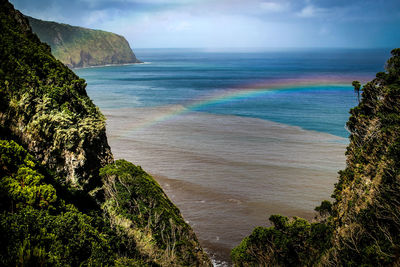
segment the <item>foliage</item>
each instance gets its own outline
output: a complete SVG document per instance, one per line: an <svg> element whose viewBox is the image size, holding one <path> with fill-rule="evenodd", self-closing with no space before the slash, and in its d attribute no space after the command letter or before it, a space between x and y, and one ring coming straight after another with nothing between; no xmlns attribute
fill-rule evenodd
<svg viewBox="0 0 400 267"><path fill-rule="evenodd" d="M56 189L52 184L57 183L41 171L41 167L25 149L14 141L0 140L0 233L2 240L0 247L0 266L10 266L18 264L23 266L40 265L74 266L82 264L87 265L112 265L121 258L136 260L145 260L135 249L135 243L122 233L118 233L117 229L112 229L101 215L101 211L95 209L84 214L75 206L68 203L68 199L61 199Z"/></svg>
<svg viewBox="0 0 400 267"><path fill-rule="evenodd" d="M174 263L178 265L187 265L195 262L200 263L195 254L190 253L201 252L201 250L198 246L198 242L193 232L183 219L177 207L170 201L156 181L140 167L136 166L131 163L124 160L118 160L113 164L108 165L100 170L100 174L103 178L106 198L106 203L110 216L125 218L125 226L128 232L139 229L144 236L148 234L152 237L146 244L152 247L150 253L154 254L160 263L164 263L165 258L174 259ZM136 234L135 239L141 239ZM209 262L204 257L204 262Z"/></svg>
<svg viewBox="0 0 400 267"><path fill-rule="evenodd" d="M41 42L31 31L27 19L5 0L0 1L0 184L0 266L139 266L156 266L155 256L139 250L136 241L131 235L132 231L157 242L161 250L170 247L175 237L189 233L188 238L173 243L180 258L188 265L198 262L197 256L202 257L208 262L189 226L185 224L178 210L168 199L154 180L141 170L136 172L138 183L130 183L137 193L136 197L143 200L140 209L129 211L142 213L143 218L133 212L128 214L136 220L130 232L122 225L116 224L111 210L104 201L103 185L98 170L113 161L105 133L105 119L86 94L84 81L51 55L49 47ZM165 234L156 221L145 233L144 220L152 223L155 215L161 218L169 232ZM168 265L174 265L174 258L170 256ZM151 208L162 213L153 214ZM126 193L119 188L121 196Z"/></svg>
<svg viewBox="0 0 400 267"><path fill-rule="evenodd" d="M9 142L4 140L0 140L0 164L2 167L0 174L2 178L0 181L0 196L1 202L0 207L9 210L14 210L26 206L33 206L37 208L54 208L53 206L57 199L54 187L44 182L44 177L37 169L32 156L27 153L24 149L13 141Z"/></svg>
<svg viewBox="0 0 400 267"><path fill-rule="evenodd" d="M232 259L237 266L309 266L320 257L320 252L328 248L332 231L331 227L324 223L310 223L303 219L296 217L292 219L279 215L271 215L270 220L273 226L268 228L262 227L257 227L253 230L252 234L244 239L239 246L233 249L231 255Z"/></svg>
<svg viewBox="0 0 400 267"><path fill-rule="evenodd" d="M354 88L354 92L357 94L358 102L360 102L360 95L361 83L358 81L354 81L353 80L352 85Z"/></svg>
<svg viewBox="0 0 400 267"><path fill-rule="evenodd" d="M51 55L49 46L41 42L36 35L32 33L26 18L12 7L7 1L0 1L0 8L0 105L0 124L5 128L37 158L60 177L64 177L78 188L90 190L99 185L98 169L112 161L112 156L105 137L105 118L87 95L85 89L85 81L77 76L69 69Z"/></svg>
<svg viewBox="0 0 400 267"><path fill-rule="evenodd" d="M377 73L376 78L363 86L362 98L358 106L350 110L350 116L347 126L351 132L349 145L347 149L347 168L339 172L339 180L335 187L333 195L334 204L324 200L316 210L320 215L319 221L311 224L301 219L295 218L291 220L281 216L270 216L274 227L267 228L259 227L237 247L232 252L232 259L238 266L271 265L294 266L395 266L400 265L400 135L400 49L394 49L386 67L386 72ZM362 86L356 80L353 84L357 92ZM295 227L297 220L301 228Z"/></svg>
<svg viewBox="0 0 400 267"><path fill-rule="evenodd" d="M396 48L391 51L392 56L388 61L386 67L389 76L388 78L389 82L395 81L397 80L398 81L400 74L400 48Z"/></svg>
<svg viewBox="0 0 400 267"><path fill-rule="evenodd" d="M316 207L315 210L316 211L318 212L320 216L324 217L325 216L332 215L332 205L330 201L325 200L323 201L322 201L321 205Z"/></svg>
<svg viewBox="0 0 400 267"><path fill-rule="evenodd" d="M387 73L377 73L377 78L363 86L362 100L358 106L350 111L351 116L346 126L351 130L350 143L347 149L347 166L345 170L340 172L339 181L335 188L333 211L337 215L335 237L332 251L328 255L329 261L336 264L357 265L369 264L374 265L391 265L399 262L400 232L400 179L400 167L399 162L400 148L399 144L400 136L400 49L394 49L386 65Z"/></svg>
<svg viewBox="0 0 400 267"><path fill-rule="evenodd" d="M38 264L42 265L46 264L64 266L75 266L83 263L85 265L111 265L115 259L105 235L99 232L92 224L92 218L79 212L74 208L67 205L66 211L56 215L52 215L49 211L33 209L29 206L14 213L4 213L0 215L0 231L3 241L1 245L2 263L6 266L10 266L16 263L27 266Z"/></svg>

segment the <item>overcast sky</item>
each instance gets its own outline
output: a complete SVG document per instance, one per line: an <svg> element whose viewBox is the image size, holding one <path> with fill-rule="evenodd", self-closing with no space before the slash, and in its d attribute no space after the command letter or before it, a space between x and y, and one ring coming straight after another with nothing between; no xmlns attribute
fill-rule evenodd
<svg viewBox="0 0 400 267"><path fill-rule="evenodd" d="M198 47L203 48L274 47L385 47L389 48L400 47L400 0L11 0L15 7L25 14L37 18L114 32L125 36L133 48L161 48Z"/></svg>

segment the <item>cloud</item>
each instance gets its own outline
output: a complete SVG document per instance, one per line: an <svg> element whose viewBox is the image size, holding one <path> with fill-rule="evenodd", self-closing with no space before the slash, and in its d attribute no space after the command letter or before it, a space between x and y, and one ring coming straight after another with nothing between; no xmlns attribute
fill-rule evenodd
<svg viewBox="0 0 400 267"><path fill-rule="evenodd" d="M264 11L272 13L281 12L287 10L288 6L288 4L287 3L269 2L261 2L260 5L261 9Z"/></svg>
<svg viewBox="0 0 400 267"><path fill-rule="evenodd" d="M85 26L90 25L95 25L100 23L108 19L110 13L105 10L97 10L91 12L86 16L84 18L84 24Z"/></svg>
<svg viewBox="0 0 400 267"><path fill-rule="evenodd" d="M178 21L173 23L172 23L167 26L167 30L170 32L180 32L188 30L191 28L191 23L190 23L187 21Z"/></svg>
<svg viewBox="0 0 400 267"><path fill-rule="evenodd" d="M304 18L310 18L315 16L319 13L321 9L319 8L317 8L312 5L306 5L301 11L297 13L298 16Z"/></svg>
<svg viewBox="0 0 400 267"><path fill-rule="evenodd" d="M312 5L306 5L301 11L297 13L298 16L304 18L309 18L323 15L327 13L327 9L316 7Z"/></svg>
<svg viewBox="0 0 400 267"><path fill-rule="evenodd" d="M400 0L394 0L240 0L56 0L9 0L23 13L40 19L56 21L74 25L106 30L123 35L136 47L233 47L246 46L250 47L293 46L343 46L359 44L366 46L380 45L384 42L389 46L397 46L400 41L400 33L397 28L400 23Z"/></svg>

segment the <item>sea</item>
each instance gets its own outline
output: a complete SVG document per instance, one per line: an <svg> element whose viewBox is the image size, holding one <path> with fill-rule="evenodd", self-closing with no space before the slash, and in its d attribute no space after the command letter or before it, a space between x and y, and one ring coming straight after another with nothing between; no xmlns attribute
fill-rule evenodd
<svg viewBox="0 0 400 267"><path fill-rule="evenodd" d="M139 64L117 65L75 69L78 75L87 81L87 93L107 118L107 130L108 140L115 158L124 158L142 167L154 176L169 197L180 209L185 220L191 225L204 249L208 252L216 266L230 266L230 250L234 247L257 226L270 226L268 219L271 214L282 214L288 216L299 216L312 220L316 215L314 208L323 200L330 199L339 169L345 168L345 152L349 134L346 125L350 109L358 104L358 96L351 85L352 80L358 80L364 84L375 77L376 72L384 71L385 62L390 56L390 49L325 49L135 49L136 56L145 63Z"/></svg>

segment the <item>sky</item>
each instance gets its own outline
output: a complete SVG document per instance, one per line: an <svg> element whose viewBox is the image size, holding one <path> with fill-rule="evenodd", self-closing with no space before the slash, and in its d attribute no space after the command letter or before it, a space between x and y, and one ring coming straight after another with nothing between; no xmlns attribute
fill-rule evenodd
<svg viewBox="0 0 400 267"><path fill-rule="evenodd" d="M400 47L400 0L9 0L12 4L24 14L40 19L60 22L78 26L109 31L125 36L132 48L296 48L333 47L366 48L384 47L389 48Z"/></svg>

